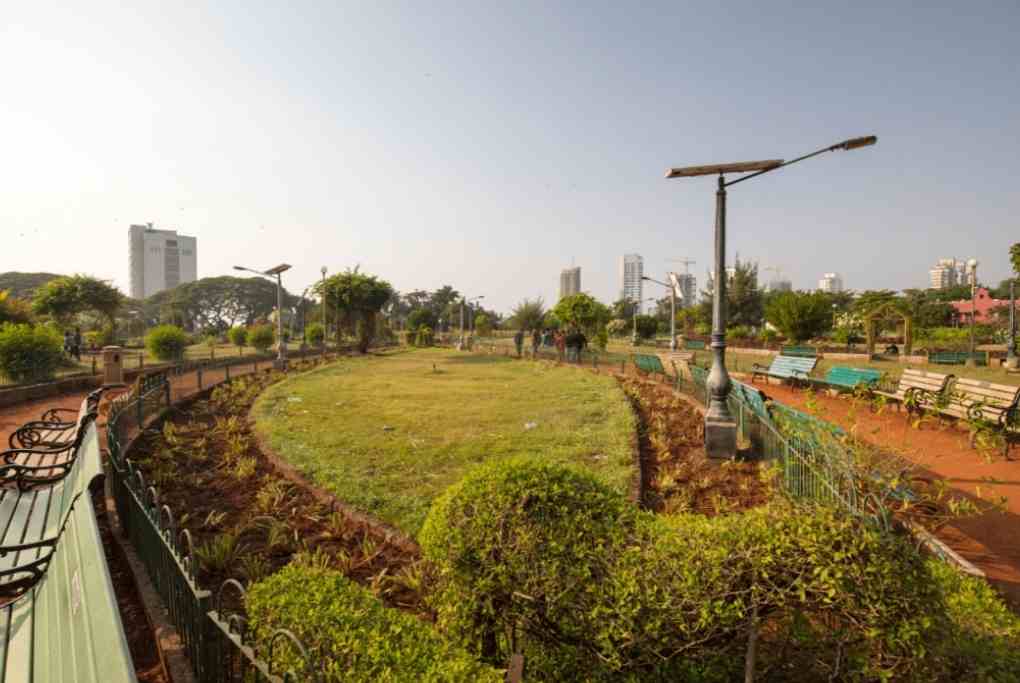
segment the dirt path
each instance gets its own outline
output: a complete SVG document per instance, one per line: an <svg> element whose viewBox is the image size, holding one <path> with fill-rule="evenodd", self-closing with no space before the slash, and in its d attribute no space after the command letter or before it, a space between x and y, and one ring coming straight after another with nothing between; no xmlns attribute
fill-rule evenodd
<svg viewBox="0 0 1020 683"><path fill-rule="evenodd" d="M957 492L972 499L1005 497L1008 502L1006 512L989 512L976 517L959 520L943 528L937 536L968 560L986 572L989 579L1003 591L1015 607L1020 607L1020 448L1014 445L1012 461L1006 461L1000 452L982 453L970 448L967 431L948 425L941 425L933 421L913 428L904 413L891 408L880 414L871 413L863 403L855 408L851 399L799 390L777 385L760 386L769 396L784 403L815 414L848 430L854 429L861 439L901 456L920 467L919 474L948 481Z"/></svg>

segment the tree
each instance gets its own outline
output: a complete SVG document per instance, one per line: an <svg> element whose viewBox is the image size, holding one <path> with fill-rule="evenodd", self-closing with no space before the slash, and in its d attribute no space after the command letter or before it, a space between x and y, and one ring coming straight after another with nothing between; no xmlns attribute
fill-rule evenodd
<svg viewBox="0 0 1020 683"><path fill-rule="evenodd" d="M474 327L477 333L481 336L487 336L491 333L493 326L491 318L488 314L483 312L476 315L474 323Z"/></svg>
<svg viewBox="0 0 1020 683"><path fill-rule="evenodd" d="M611 310L587 293L579 293L562 298L552 310L556 317L561 323L578 328L590 337L595 335L611 318Z"/></svg>
<svg viewBox="0 0 1020 683"><path fill-rule="evenodd" d="M275 282L261 277L242 278L230 276L222 276L201 279L162 291L145 300L142 311L149 326L162 321L171 321L189 329L207 329L224 330L238 325L249 326L260 320L267 320L276 308L277 300L277 286ZM293 312L302 301L301 297L292 295L283 290L284 312Z"/></svg>
<svg viewBox="0 0 1020 683"><path fill-rule="evenodd" d="M646 339L653 338L657 331L659 322L655 316L649 315L638 315L635 321L638 337L642 339Z"/></svg>
<svg viewBox="0 0 1020 683"><path fill-rule="evenodd" d="M422 307L412 311L408 317L407 322L407 330L415 331L420 327L425 326L434 330L438 328L438 317L430 308Z"/></svg>
<svg viewBox="0 0 1020 683"><path fill-rule="evenodd" d="M0 273L0 290L8 290L10 298L29 301L33 299L37 289L54 279L61 276L57 274L44 272L33 273L12 271L10 272Z"/></svg>
<svg viewBox="0 0 1020 683"><path fill-rule="evenodd" d="M546 312L543 299L539 297L533 300L526 298L516 305L512 311L511 316L511 323L513 327L520 329L540 329Z"/></svg>
<svg viewBox="0 0 1020 683"><path fill-rule="evenodd" d="M238 326L229 329L227 336L231 343L238 347L240 352L247 343L248 332L246 328Z"/></svg>
<svg viewBox="0 0 1020 683"><path fill-rule="evenodd" d="M731 273L727 277L726 297L727 303L727 325L761 327L764 307L762 294L757 286L758 272L758 264L747 261L741 261L737 258ZM709 276L706 280L706 288L702 293L702 301L699 307L699 322L710 324L712 316L712 301L714 285L713 277Z"/></svg>
<svg viewBox="0 0 1020 683"><path fill-rule="evenodd" d="M390 299L394 291L390 283L375 276L362 273L356 267L333 276L325 280L327 306L331 306L335 309L341 311L349 322L356 324L358 335L358 348L361 353L365 353L373 340L376 330L376 317ZM319 283L320 289L324 283Z"/></svg>
<svg viewBox="0 0 1020 683"><path fill-rule="evenodd" d="M247 339L248 343L261 353L265 353L272 346L275 341L275 332L272 326L267 324L260 324L254 326L247 330Z"/></svg>
<svg viewBox="0 0 1020 683"><path fill-rule="evenodd" d="M805 341L818 336L828 328L832 319L832 312L827 295L820 292L782 292L770 301L766 314L767 320L778 329L791 341L795 343Z"/></svg>
<svg viewBox="0 0 1020 683"><path fill-rule="evenodd" d="M47 326L5 323L0 325L0 373L15 382L43 381L52 377L62 360L62 340L59 334Z"/></svg>
<svg viewBox="0 0 1020 683"><path fill-rule="evenodd" d="M630 320L634 314L636 305L634 301L628 298L620 298L613 303L611 307L612 318Z"/></svg>
<svg viewBox="0 0 1020 683"><path fill-rule="evenodd" d="M32 305L34 312L43 315L48 315L63 324L67 324L76 316L87 311L92 311L105 318L110 325L114 325L116 313L124 303L125 296L110 283L85 275L78 274L73 276L62 276L51 280L37 290Z"/></svg>
<svg viewBox="0 0 1020 683"><path fill-rule="evenodd" d="M1020 242L1011 245L1009 253L1010 255L1010 261L1014 271L1017 276L1020 276Z"/></svg>
<svg viewBox="0 0 1020 683"><path fill-rule="evenodd" d="M14 323L23 324L28 323L31 319L31 309L30 305L23 301L15 298L11 296L9 291L5 290L0 290L0 324L7 323Z"/></svg>
<svg viewBox="0 0 1020 683"><path fill-rule="evenodd" d="M308 325L305 330L305 336L308 343L315 346L319 346L322 345L325 339L325 330L321 324L316 322Z"/></svg>

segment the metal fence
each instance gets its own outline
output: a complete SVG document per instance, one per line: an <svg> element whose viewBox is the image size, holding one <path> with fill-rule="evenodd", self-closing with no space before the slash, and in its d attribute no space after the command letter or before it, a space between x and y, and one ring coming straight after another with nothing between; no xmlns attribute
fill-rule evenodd
<svg viewBox="0 0 1020 683"><path fill-rule="evenodd" d="M268 657L264 658L247 642L244 617L237 611L225 608L221 601L225 590L236 590L243 599L244 588L234 580L227 581L215 595L198 585L191 536L187 529L178 528L174 513L167 505L161 504L158 491L146 483L143 474L126 456L124 450L130 437L143 429L148 420L171 405L170 379L166 370L140 377L131 392L112 402L107 427L111 486L117 512L126 535L139 556L174 625L180 633L187 656L199 681L228 683L314 681L320 678L305 650L292 633L283 629L277 630L269 640ZM272 668L273 648L279 646L294 648L306 665L303 671L274 672Z"/></svg>

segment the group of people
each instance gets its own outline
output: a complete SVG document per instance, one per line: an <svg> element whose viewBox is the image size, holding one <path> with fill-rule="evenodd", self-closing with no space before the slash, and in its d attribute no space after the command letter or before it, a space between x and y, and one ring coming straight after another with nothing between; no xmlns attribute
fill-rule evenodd
<svg viewBox="0 0 1020 683"><path fill-rule="evenodd" d="M69 358L73 357L80 362L81 358L83 341L80 328L76 327L74 331L64 330L63 351Z"/></svg>
<svg viewBox="0 0 1020 683"><path fill-rule="evenodd" d="M581 353L588 343L586 336L578 329L572 329L566 333L560 330L542 329L535 328L531 331L532 355L537 358L539 346L555 346L559 361L579 362ZM518 330L514 336L514 340L518 357L522 357L526 330Z"/></svg>

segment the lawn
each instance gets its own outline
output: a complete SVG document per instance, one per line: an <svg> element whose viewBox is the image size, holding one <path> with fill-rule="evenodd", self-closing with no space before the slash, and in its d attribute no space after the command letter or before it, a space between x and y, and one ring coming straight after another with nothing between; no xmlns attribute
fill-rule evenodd
<svg viewBox="0 0 1020 683"><path fill-rule="evenodd" d="M632 441L636 422L628 402L614 379L574 369L441 349L403 350L345 360L271 386L256 402L252 410L257 430L281 456L340 499L413 535L419 531L432 501L477 462L523 454L536 454L554 461L578 464L590 469L615 489L627 491L633 471Z"/></svg>

